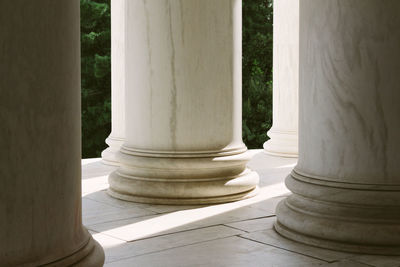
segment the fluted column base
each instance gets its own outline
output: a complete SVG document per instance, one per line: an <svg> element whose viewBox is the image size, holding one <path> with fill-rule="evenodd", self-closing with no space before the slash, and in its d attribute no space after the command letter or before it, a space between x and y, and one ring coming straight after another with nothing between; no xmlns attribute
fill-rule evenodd
<svg viewBox="0 0 400 267"><path fill-rule="evenodd" d="M118 166L120 165L117 155L121 146L122 146L124 140L122 138L118 138L110 136L106 139L106 144L110 146L101 153L102 161L102 162L107 165Z"/></svg>
<svg viewBox="0 0 400 267"><path fill-rule="evenodd" d="M334 182L322 177L311 177L299 173L295 170L286 180L286 184L293 194L279 204L277 208L277 221L275 225L276 231L288 238L306 244L329 249L358 253L390 255L400 255L400 185L389 186L385 185L373 185L339 182Z"/></svg>
<svg viewBox="0 0 400 267"><path fill-rule="evenodd" d="M272 128L268 133L268 135L271 139L264 143L264 150L267 154L275 156L295 158L299 157L298 156L298 133L294 131L293 132L276 130Z"/></svg>
<svg viewBox="0 0 400 267"><path fill-rule="evenodd" d="M110 186L108 193L115 198L136 202L157 204L186 205L220 203L236 201L254 196L258 190L259 175L245 167L249 159L245 153L225 155L220 156L211 154L160 154L156 152L132 152L122 148L119 157L122 166L108 177Z"/></svg>

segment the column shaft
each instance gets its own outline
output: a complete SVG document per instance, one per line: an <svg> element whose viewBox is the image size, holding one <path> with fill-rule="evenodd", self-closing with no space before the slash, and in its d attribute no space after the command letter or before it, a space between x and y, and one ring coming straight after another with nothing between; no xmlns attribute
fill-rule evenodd
<svg viewBox="0 0 400 267"><path fill-rule="evenodd" d="M276 227L281 234L304 243L339 250L377 254L400 254L400 138L400 90L399 86L400 82L400 5L400 1L358 0L341 0L335 1L301 0L300 5L300 136L299 159L298 164L286 181L288 187L294 194L278 206L277 211L278 220Z"/></svg>
<svg viewBox="0 0 400 267"><path fill-rule="evenodd" d="M102 152L103 163L110 165L119 165L117 154L123 142L125 135L125 4L126 0L112 0L111 4L111 77L112 84L111 86L111 105L112 130L110 136L105 140L109 147Z"/></svg>
<svg viewBox="0 0 400 267"><path fill-rule="evenodd" d="M299 69L299 0L274 0L274 21L273 60L273 127L268 131L268 135L271 139L267 141L264 145L265 152L272 155L287 157L298 157L298 91L299 81L298 77Z"/></svg>
<svg viewBox="0 0 400 267"><path fill-rule="evenodd" d="M110 194L114 197L141 202L182 204L224 202L240 199L254 195L258 181L258 175L245 167L248 159L245 154L246 148L242 141L241 128L241 0L208 0L164 1L150 0L148 1L130 1L126 3L126 115L126 139L120 151L121 168L110 176Z"/></svg>
<svg viewBox="0 0 400 267"><path fill-rule="evenodd" d="M102 266L104 259L104 252L83 226L81 218L81 144L80 103L80 37L79 0L65 0L49 1L1 1L0 6L0 78L0 182L0 266Z"/></svg>

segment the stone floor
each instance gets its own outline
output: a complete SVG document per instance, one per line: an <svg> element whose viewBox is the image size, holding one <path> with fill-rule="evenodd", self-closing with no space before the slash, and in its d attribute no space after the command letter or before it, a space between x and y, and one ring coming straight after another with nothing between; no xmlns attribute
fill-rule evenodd
<svg viewBox="0 0 400 267"><path fill-rule="evenodd" d="M289 193L283 182L285 177L295 165L296 159L283 158L268 156L260 150L249 150L253 157L248 166L259 173L261 180L260 193L256 197L238 202L208 206L172 206L139 204L116 200L107 195L107 176L114 168L101 163L101 159L86 159L82 161L83 222L96 239L104 248L106 256L105 266L212 266L272 266L276 267L301 266L330 266L357 267L365 266L400 267L400 257L381 257L366 255L357 255L321 249L296 243L279 236L273 229L275 206Z"/></svg>

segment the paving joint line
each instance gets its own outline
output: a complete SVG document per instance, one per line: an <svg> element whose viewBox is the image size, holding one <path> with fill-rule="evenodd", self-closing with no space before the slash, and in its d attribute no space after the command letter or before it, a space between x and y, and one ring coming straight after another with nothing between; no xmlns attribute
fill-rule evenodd
<svg viewBox="0 0 400 267"><path fill-rule="evenodd" d="M274 245L265 243L257 240L255 240L238 235L239 238L241 238L258 243L268 246L283 250L296 254L308 257L319 260L323 261L327 263L332 263L338 260L331 261L324 259L313 256L312 256L302 253L287 249Z"/></svg>

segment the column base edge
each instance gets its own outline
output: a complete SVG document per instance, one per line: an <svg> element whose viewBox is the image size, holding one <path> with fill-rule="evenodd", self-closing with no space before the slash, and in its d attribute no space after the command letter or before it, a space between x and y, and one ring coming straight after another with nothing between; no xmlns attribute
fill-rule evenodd
<svg viewBox="0 0 400 267"><path fill-rule="evenodd" d="M139 196L132 195L128 194L124 194L116 191L111 188L108 189L107 192L111 197L119 199L126 201L149 204L168 205L198 205L219 204L224 203L233 202L246 199L256 196L258 194L259 188L257 185L256 187L249 191L239 193L231 195L213 197L199 198L163 198Z"/></svg>

